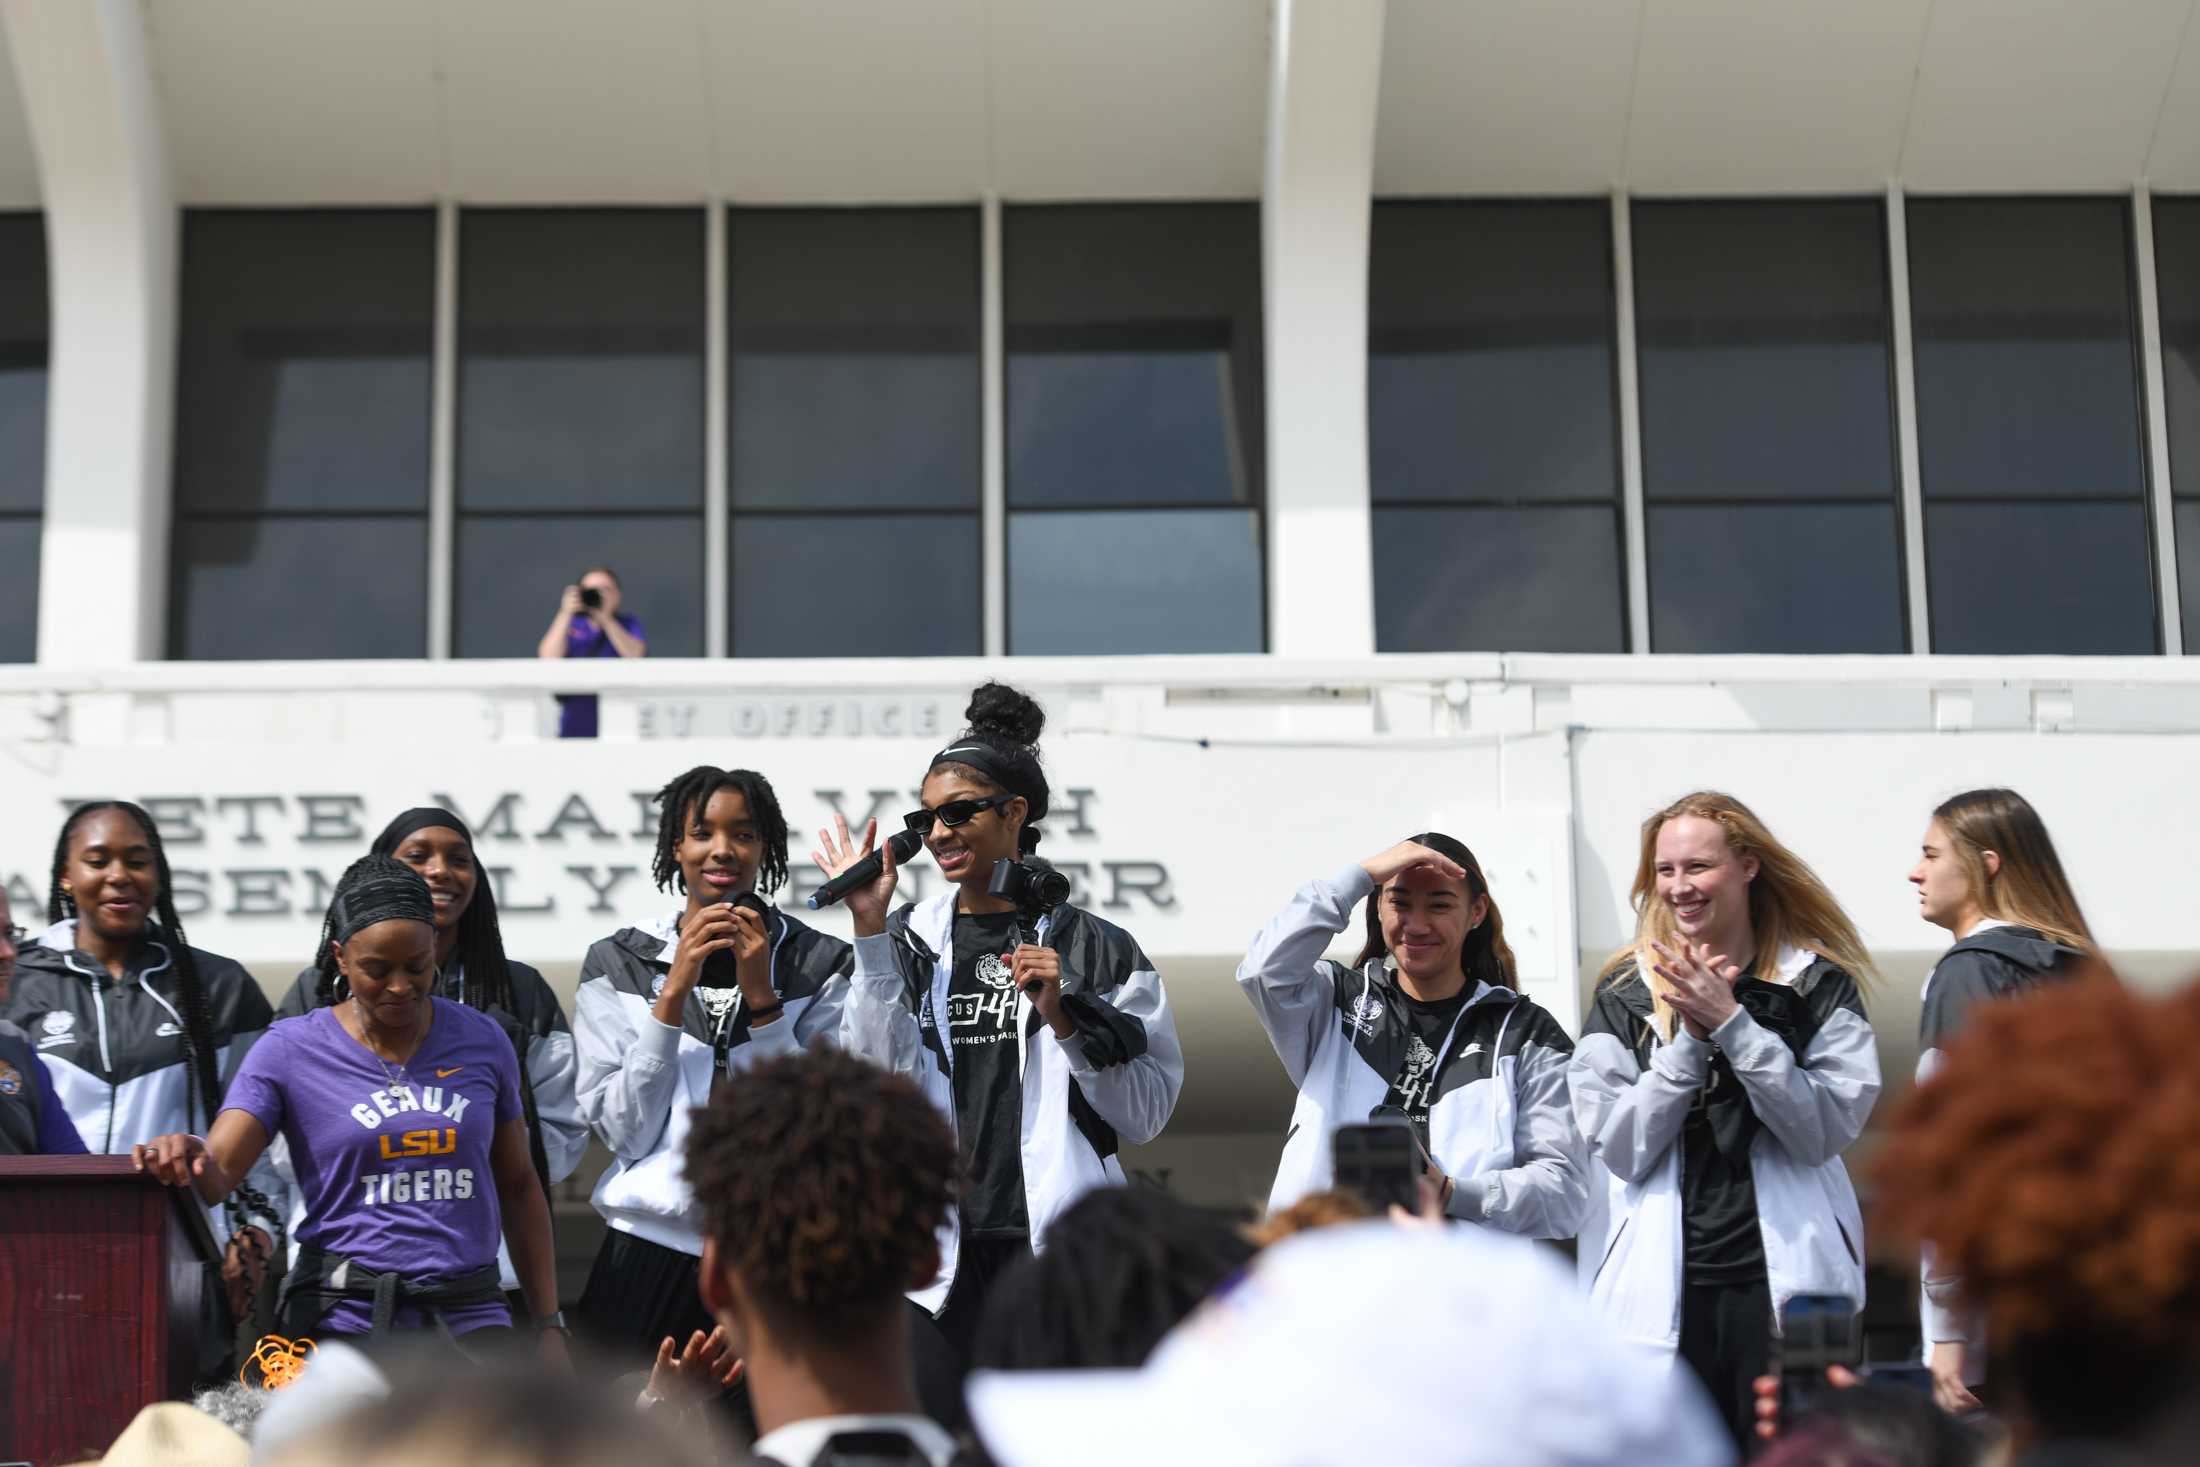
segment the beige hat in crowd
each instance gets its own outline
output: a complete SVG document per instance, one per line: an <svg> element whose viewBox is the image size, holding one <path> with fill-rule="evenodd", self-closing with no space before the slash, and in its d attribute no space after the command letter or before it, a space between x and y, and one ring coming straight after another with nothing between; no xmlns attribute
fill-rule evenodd
<svg viewBox="0 0 2200 1467"><path fill-rule="evenodd" d="M165 1401L144 1407L101 1458L75 1467L248 1467L250 1446L237 1431L188 1405Z"/></svg>

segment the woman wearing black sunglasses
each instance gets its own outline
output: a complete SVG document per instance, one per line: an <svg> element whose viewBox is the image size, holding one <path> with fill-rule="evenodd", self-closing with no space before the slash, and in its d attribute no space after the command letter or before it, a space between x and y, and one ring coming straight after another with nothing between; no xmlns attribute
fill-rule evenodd
<svg viewBox="0 0 2200 1467"><path fill-rule="evenodd" d="M1037 919L990 892L997 865L1028 856L1039 843L1050 791L1035 748L1046 715L1031 697L991 682L974 691L964 734L934 757L907 825L921 833L950 889L889 913L897 878L890 849L877 880L847 897L857 939L854 971L840 1029L843 1047L915 1080L954 1123L970 1176L955 1224L942 1232L939 1278L910 1297L937 1315L942 1329L965 1355L989 1284L1009 1262L1043 1244L1047 1225L1088 1189L1123 1181L1117 1145L1148 1143L1169 1120L1183 1081L1182 1057L1164 986L1134 939L1124 930L1065 901ZM875 820L858 843L838 818L812 859L834 876L869 854L877 839Z"/></svg>

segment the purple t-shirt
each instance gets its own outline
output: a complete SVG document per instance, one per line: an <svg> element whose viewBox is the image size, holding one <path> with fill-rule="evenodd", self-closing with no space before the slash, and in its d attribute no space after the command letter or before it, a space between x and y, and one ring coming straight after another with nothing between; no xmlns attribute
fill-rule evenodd
<svg viewBox="0 0 2200 1467"><path fill-rule="evenodd" d="M495 1129L523 1114L517 1063L511 1042L493 1019L459 1003L434 998L429 1033L403 1067L389 1067L345 1030L334 1007L275 1022L247 1054L226 1093L225 1108L241 1110L287 1141L306 1212L298 1241L415 1282L445 1280L496 1264L502 1224L490 1157ZM364 1334L372 1322L369 1302L344 1300L320 1322L323 1335ZM454 1332L511 1322L505 1304L492 1302L441 1311ZM401 1309L393 1322L404 1328L421 1324L418 1310ZM391 1068L398 1068L409 1084L394 1083Z"/></svg>
<svg viewBox="0 0 2200 1467"><path fill-rule="evenodd" d="M596 694L558 694L560 713L560 737L596 737L599 729L599 701ZM565 656L569 659L620 656L607 633L589 616L577 615L569 622ZM613 614L615 620L630 636L646 642L643 624L638 617L622 610Z"/></svg>

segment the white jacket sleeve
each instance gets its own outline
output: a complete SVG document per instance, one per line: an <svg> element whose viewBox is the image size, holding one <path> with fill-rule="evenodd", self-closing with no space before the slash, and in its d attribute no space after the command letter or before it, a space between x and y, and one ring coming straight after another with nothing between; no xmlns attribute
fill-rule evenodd
<svg viewBox="0 0 2200 1467"><path fill-rule="evenodd" d="M1616 1175L1629 1182L1641 1181L1656 1169L1679 1134L1695 1095L1708 1076L1711 1048L1680 1029L1671 1043L1655 1047L1647 1071L1638 1066L1633 1050L1607 1026L1600 1025L1601 1005L1592 1015L1568 1068L1570 1096L1578 1125L1590 1153Z"/></svg>
<svg viewBox="0 0 2200 1467"><path fill-rule="evenodd" d="M1373 880L1356 864L1328 879L1316 880L1300 888L1287 906L1256 935L1236 975L1294 1086L1301 1086L1327 1028L1335 1023L1335 983L1321 956L1347 924L1353 907L1373 891Z"/></svg>
<svg viewBox="0 0 2200 1467"><path fill-rule="evenodd" d="M829 980L810 998L793 1002L779 1020L747 1030L747 1042L731 1049L727 1057L728 1073L737 1073L757 1063L809 1049L838 1046L849 980L838 976Z"/></svg>
<svg viewBox="0 0 2200 1467"><path fill-rule="evenodd" d="M1838 1156L1860 1135L1882 1085L1875 1042L1869 1024L1849 1006L1832 1006L1798 1062L1788 1044L1740 1008L1712 1033L1712 1040L1726 1056L1759 1121L1797 1162L1815 1167ZM1845 977L1836 977L1821 985L1846 983Z"/></svg>
<svg viewBox="0 0 2200 1467"><path fill-rule="evenodd" d="M1456 1179L1448 1212L1451 1216L1488 1223L1511 1232L1535 1238L1570 1238L1577 1234L1588 1205L1587 1150L1573 1116L1568 1084L1569 1056L1561 1050L1538 1044L1523 1048L1516 1076L1514 1143L1515 1166L1476 1177Z"/></svg>
<svg viewBox="0 0 2200 1467"><path fill-rule="evenodd" d="M642 1159L653 1151L670 1117L679 1086L677 1059L681 1030L658 1021L637 999L619 992L608 978L584 974L576 999L573 1030L578 1059L577 1100L580 1115L613 1152L627 1162Z"/></svg>
<svg viewBox="0 0 2200 1467"><path fill-rule="evenodd" d="M576 1170L587 1151L590 1127L580 1112L577 1091L579 1060L575 1036L563 1028L535 1036L528 1046L527 1070L550 1179L553 1183L564 1180Z"/></svg>
<svg viewBox="0 0 2200 1467"><path fill-rule="evenodd" d="M1088 1058L1076 1032L1066 1038L1051 1035L1066 1059L1070 1075L1096 1113L1129 1145L1142 1145L1154 1139L1169 1121L1182 1087L1185 1063L1162 981L1156 971L1145 967L1131 974L1105 1001L1120 1015L1136 1021L1145 1030L1146 1050L1118 1064L1095 1067Z"/></svg>
<svg viewBox="0 0 2200 1467"><path fill-rule="evenodd" d="M906 983L897 965L891 936L883 933L856 939L853 971L847 982L839 1026L841 1047L891 1072L923 1079L936 1065L924 1045L918 1020L905 1001Z"/></svg>

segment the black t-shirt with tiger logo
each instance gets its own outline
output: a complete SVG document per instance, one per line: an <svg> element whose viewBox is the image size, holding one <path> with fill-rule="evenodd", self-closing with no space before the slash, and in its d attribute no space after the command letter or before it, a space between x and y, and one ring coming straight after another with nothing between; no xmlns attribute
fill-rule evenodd
<svg viewBox="0 0 2200 1467"><path fill-rule="evenodd" d="M1021 1163L1022 1088L1016 1027L1018 1006L1009 958L1021 940L1014 912L1001 914L957 914L953 934L953 972L950 984L948 1034L958 1136L972 1179L961 1210L963 1232L971 1237L1028 1238L1030 1229Z"/></svg>

